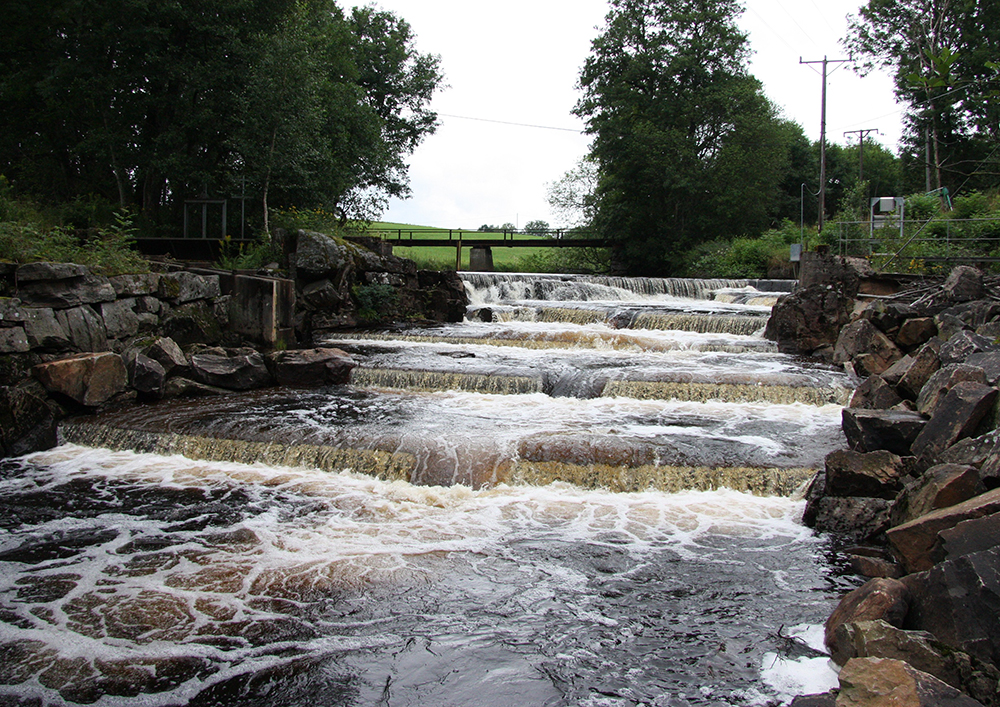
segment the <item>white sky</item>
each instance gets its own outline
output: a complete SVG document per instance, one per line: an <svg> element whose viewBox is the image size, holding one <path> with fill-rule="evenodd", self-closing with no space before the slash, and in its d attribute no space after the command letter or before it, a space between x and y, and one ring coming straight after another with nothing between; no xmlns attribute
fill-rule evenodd
<svg viewBox="0 0 1000 707"><path fill-rule="evenodd" d="M530 220L541 219L559 227L546 202L547 185L563 176L587 152L588 138L581 133L583 122L570 113L578 99L577 76L608 11L608 0L506 0L494 4L460 0L372 0L374 4L407 20L413 29L417 51L440 55L445 86L431 102L441 121L437 133L427 138L410 159L411 199L392 200L382 220L439 227L473 229L483 224L514 223L520 227ZM767 95L815 141L820 135L820 65L800 66L799 61L846 58L839 41L846 33L846 17L864 4L861 0L745 0L747 9L739 23L749 34L753 56L750 71L762 81ZM900 135L901 107L894 102L890 78L880 73L860 79L845 65L830 65L827 88L827 142L849 144L844 131L875 128L882 134L869 136L894 150ZM504 124L485 120L551 127L559 130Z"/></svg>

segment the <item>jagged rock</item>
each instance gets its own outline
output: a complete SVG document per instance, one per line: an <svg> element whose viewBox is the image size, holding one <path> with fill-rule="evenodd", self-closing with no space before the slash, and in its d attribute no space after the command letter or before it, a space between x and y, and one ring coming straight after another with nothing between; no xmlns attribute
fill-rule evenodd
<svg viewBox="0 0 1000 707"><path fill-rule="evenodd" d="M939 532L955 527L960 522L985 516L1000 512L1000 489L995 489L958 504L931 512L888 530L886 535L902 565L907 572L921 572L929 569L934 564L933 551L938 542Z"/></svg>
<svg viewBox="0 0 1000 707"><path fill-rule="evenodd" d="M941 453L938 460L942 463L970 465L981 468L990 456L1000 450L1000 430L993 430L976 438L967 438L956 443Z"/></svg>
<svg viewBox="0 0 1000 707"><path fill-rule="evenodd" d="M0 457L17 456L54 447L57 443L57 422L52 411L41 398L24 389L4 386L0 388Z"/></svg>
<svg viewBox="0 0 1000 707"><path fill-rule="evenodd" d="M850 400L849 407L864 409L890 409L902 402L902 398L898 394L893 386L889 385L880 375L871 375L856 388Z"/></svg>
<svg viewBox="0 0 1000 707"><path fill-rule="evenodd" d="M800 283L801 287L826 286L831 285L842 287L847 295L852 298L858 293L862 278L869 278L874 274L869 262L866 258L832 255L828 253L813 251L807 251L802 254L803 264Z"/></svg>
<svg viewBox="0 0 1000 707"><path fill-rule="evenodd" d="M67 335L74 350L82 352L99 352L111 350L108 343L104 322L90 306L85 305L67 309L55 310L55 317L61 328Z"/></svg>
<svg viewBox="0 0 1000 707"><path fill-rule="evenodd" d="M866 306L861 313L861 318L868 320L891 339L895 339L902 324L906 321L917 316L917 312L911 305L895 302L888 302L881 300L875 300Z"/></svg>
<svg viewBox="0 0 1000 707"><path fill-rule="evenodd" d="M974 267L959 265L952 270L942 287L943 292L951 302L966 302L983 297L983 273Z"/></svg>
<svg viewBox="0 0 1000 707"><path fill-rule="evenodd" d="M943 341L947 341L952 337L959 333L968 329L968 324L962 319L954 314L940 312L934 318L935 324L938 331L938 337Z"/></svg>
<svg viewBox="0 0 1000 707"><path fill-rule="evenodd" d="M139 330L139 318L135 311L135 298L125 298L99 305L108 338L121 339L135 336Z"/></svg>
<svg viewBox="0 0 1000 707"><path fill-rule="evenodd" d="M836 695L832 690L831 692L808 695L796 696L789 705L789 707L836 707Z"/></svg>
<svg viewBox="0 0 1000 707"><path fill-rule="evenodd" d="M464 321L467 305L467 295L462 281L455 271L439 271L421 270L416 273L421 291L425 293L425 317L435 321L454 323Z"/></svg>
<svg viewBox="0 0 1000 707"><path fill-rule="evenodd" d="M217 275L201 275L185 271L163 274L159 279L157 292L162 299L170 300L177 304L182 304L198 300L211 299L220 296L220 283Z"/></svg>
<svg viewBox="0 0 1000 707"><path fill-rule="evenodd" d="M85 406L99 406L125 390L127 379L127 371L120 355L112 353L82 353L69 357L36 365L33 369L35 376L49 392L63 395Z"/></svg>
<svg viewBox="0 0 1000 707"><path fill-rule="evenodd" d="M952 560L989 549L1000 545L1000 512L989 515L960 522L955 527L941 531L939 535L939 539L932 551L932 555L937 562Z"/></svg>
<svg viewBox="0 0 1000 707"><path fill-rule="evenodd" d="M69 336L57 319L54 310L50 308L29 308L24 310L25 318L25 334L30 347L47 352L60 352L69 350L72 346Z"/></svg>
<svg viewBox="0 0 1000 707"><path fill-rule="evenodd" d="M903 486L902 480L907 472L899 456L883 450L864 453L847 450L838 450L828 454L825 460L826 482L826 495L843 497L848 496L878 497L890 500L895 498Z"/></svg>
<svg viewBox="0 0 1000 707"><path fill-rule="evenodd" d="M897 579L902 576L902 572L897 564L888 560L882 558L847 554L852 572L861 576L871 578L888 578Z"/></svg>
<svg viewBox="0 0 1000 707"><path fill-rule="evenodd" d="M779 351L794 354L810 354L817 350L834 344L841 327L849 321L852 304L852 299L840 289L824 285L805 286L794 294L781 296L773 308L764 333L765 338L777 342Z"/></svg>
<svg viewBox="0 0 1000 707"><path fill-rule="evenodd" d="M845 595L840 601L826 622L824 639L826 646L830 649L831 657L839 664L843 664L847 647L840 645L837 630L841 625L861 621L883 620L896 627L901 627L909 609L910 598L907 586L902 581L886 578L875 578Z"/></svg>
<svg viewBox="0 0 1000 707"><path fill-rule="evenodd" d="M145 355L139 354L130 359L127 368L130 385L138 392L155 397L162 397L166 380L166 373L164 367L157 361Z"/></svg>
<svg viewBox="0 0 1000 707"><path fill-rule="evenodd" d="M26 336L24 327L0 327L0 354L19 353L29 352L31 348Z"/></svg>
<svg viewBox="0 0 1000 707"><path fill-rule="evenodd" d="M352 358L342 350L334 348L319 348L315 349L277 352L269 357L278 385L287 386L302 386L332 384L343 384L349 382L350 372L356 365Z"/></svg>
<svg viewBox="0 0 1000 707"><path fill-rule="evenodd" d="M934 373L941 367L939 355L940 343L935 339L924 345L912 355L910 363L902 368L900 377L896 385L897 391L908 399L916 401L923 387Z"/></svg>
<svg viewBox="0 0 1000 707"><path fill-rule="evenodd" d="M299 276L304 276L309 279L318 279L336 275L345 268L353 264L353 260L350 247L344 243L340 243L327 235L315 232L300 230L298 232L295 259L295 266Z"/></svg>
<svg viewBox="0 0 1000 707"><path fill-rule="evenodd" d="M902 579L912 594L911 610L904 627L929 631L942 642L960 649L995 666L1000 664L1000 546L948 560L923 571L909 575Z"/></svg>
<svg viewBox="0 0 1000 707"><path fill-rule="evenodd" d="M908 354L903 356L882 372L878 374L886 383L895 388L899 383L906 370L913 364L914 360L913 355Z"/></svg>
<svg viewBox="0 0 1000 707"><path fill-rule="evenodd" d="M188 365L187 360L177 343L172 339L168 337L160 337L147 349L145 355L156 361L163 367L165 374L170 375L176 368L186 369Z"/></svg>
<svg viewBox="0 0 1000 707"><path fill-rule="evenodd" d="M346 302L350 302L350 294L345 278L340 277L342 284L338 287L329 279L323 279L305 286L302 290L302 298L306 305L316 310L336 310Z"/></svg>
<svg viewBox="0 0 1000 707"><path fill-rule="evenodd" d="M863 371L857 371L866 375L880 374L902 357L902 352L880 331L869 320L859 319L842 328L836 341L833 359L835 363L845 363L853 360L862 364Z"/></svg>
<svg viewBox="0 0 1000 707"><path fill-rule="evenodd" d="M968 329L975 330L994 319L1000 315L1000 303L985 299L978 299L953 306L943 311L939 316L947 315L954 316L961 320Z"/></svg>
<svg viewBox="0 0 1000 707"><path fill-rule="evenodd" d="M843 663L852 658L886 658L903 661L920 671L927 673L978 700L986 707L997 707L1000 703L1000 670L972 656L942 643L927 631L904 631L880 620L843 624L839 627L837 644L842 648Z"/></svg>
<svg viewBox="0 0 1000 707"><path fill-rule="evenodd" d="M110 277L109 280L118 297L136 297L154 294L158 291L160 274L156 273L141 273L137 274L126 274Z"/></svg>
<svg viewBox="0 0 1000 707"><path fill-rule="evenodd" d="M930 340L937 335L938 331L934 319L930 317L914 317L902 323L896 336L896 344L904 350L912 350Z"/></svg>
<svg viewBox="0 0 1000 707"><path fill-rule="evenodd" d="M19 285L31 282L46 281L71 280L86 276L90 272L84 265L69 263L36 262L16 266L15 277Z"/></svg>
<svg viewBox="0 0 1000 707"><path fill-rule="evenodd" d="M871 410L856 408L844 408L842 412L842 426L850 448L855 451L866 452L885 450L901 456L909 456L911 445L917 438L926 423L925 419L917 413L901 410Z"/></svg>
<svg viewBox="0 0 1000 707"><path fill-rule="evenodd" d="M868 497L830 497L824 496L808 501L803 517L803 522L809 527L821 532L835 533L841 536L861 540L867 540L883 532L888 525L888 515L890 502L884 499Z"/></svg>
<svg viewBox="0 0 1000 707"><path fill-rule="evenodd" d="M964 362L967 365L974 366L980 368L984 371L985 378L985 382L991 385L997 385L1000 380L1000 352L983 352L970 355Z"/></svg>
<svg viewBox="0 0 1000 707"><path fill-rule="evenodd" d="M272 380L262 357L258 352L229 356L223 356L211 354L196 354L191 357L191 369L193 378L202 384L234 390L249 390L268 386L272 384Z"/></svg>
<svg viewBox="0 0 1000 707"><path fill-rule="evenodd" d="M959 382L953 387L936 407L932 416L911 445L912 453L916 456L928 456L932 458L961 439L971 436L996 401L998 393L997 389L980 383L968 382Z"/></svg>
<svg viewBox="0 0 1000 707"><path fill-rule="evenodd" d="M908 522L935 510L959 504L985 492L985 488L980 479L978 470L972 466L956 464L941 464L930 468L921 476L907 485L895 500L890 511L890 524L896 526Z"/></svg>
<svg viewBox="0 0 1000 707"><path fill-rule="evenodd" d="M231 390L226 389L197 382L181 376L177 376L167 380L164 387L163 398L188 397L207 397L231 394Z"/></svg>
<svg viewBox="0 0 1000 707"><path fill-rule="evenodd" d="M16 298L6 297L0 297L0 328L4 327L23 326L26 320L26 314L20 300Z"/></svg>
<svg viewBox="0 0 1000 707"><path fill-rule="evenodd" d="M986 380L985 374L981 368L962 364L952 364L941 368L933 374L921 390L917 398L917 408L920 413L930 416L934 414L940 402L957 383L967 381L985 384Z"/></svg>
<svg viewBox="0 0 1000 707"><path fill-rule="evenodd" d="M963 707L984 707L982 704L933 676L918 670L900 660L873 658L852 658L839 673L840 687L836 703L838 707Z"/></svg>
<svg viewBox="0 0 1000 707"><path fill-rule="evenodd" d="M83 268L83 274L67 278L23 280L21 271L32 266L25 265L18 268L18 295L25 307L48 307L59 309L97 303L112 301L116 298L114 289L105 277L93 274ZM66 271L70 271L83 266L73 266ZM57 266L62 264L33 264Z"/></svg>
<svg viewBox="0 0 1000 707"><path fill-rule="evenodd" d="M939 353L941 364L946 365L956 364L965 362L969 356L980 353L998 351L1000 348L989 339L968 330L963 330L954 334L942 345Z"/></svg>
<svg viewBox="0 0 1000 707"><path fill-rule="evenodd" d="M223 333L220 325L212 309L203 302L199 301L183 304L172 309L161 321L164 334L173 339L181 346L186 346L197 343L217 344L222 341Z"/></svg>

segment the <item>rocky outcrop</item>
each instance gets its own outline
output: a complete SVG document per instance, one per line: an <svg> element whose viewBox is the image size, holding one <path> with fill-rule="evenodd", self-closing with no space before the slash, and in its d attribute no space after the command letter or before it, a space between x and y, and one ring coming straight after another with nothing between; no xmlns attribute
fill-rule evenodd
<svg viewBox="0 0 1000 707"><path fill-rule="evenodd" d="M842 288L824 284L820 284L803 288L789 295L781 296L773 308L764 333L765 338L776 341L780 352L785 353L832 357L832 347L836 343L840 329L849 323L852 304L851 296L845 293Z"/></svg>

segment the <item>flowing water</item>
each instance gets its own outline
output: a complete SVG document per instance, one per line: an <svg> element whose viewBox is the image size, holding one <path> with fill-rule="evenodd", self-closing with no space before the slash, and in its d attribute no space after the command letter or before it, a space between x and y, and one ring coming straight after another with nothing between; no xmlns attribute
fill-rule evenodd
<svg viewBox="0 0 1000 707"><path fill-rule="evenodd" d="M796 490L820 466L826 453L841 446L840 411L851 384L839 371L778 354L760 335L779 283L469 275L470 317L463 325L341 335L328 343L351 352L359 364L349 385L306 390L278 389L124 409L63 425L64 446L0 465L0 692L5 704L196 705L779 705L797 692L826 690L834 675L816 646L821 625L847 582L830 564L827 541L802 526Z"/></svg>

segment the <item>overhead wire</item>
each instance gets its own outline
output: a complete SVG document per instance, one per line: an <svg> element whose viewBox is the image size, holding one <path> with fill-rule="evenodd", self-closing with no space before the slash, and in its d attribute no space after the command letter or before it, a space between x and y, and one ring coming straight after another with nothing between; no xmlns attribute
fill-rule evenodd
<svg viewBox="0 0 1000 707"><path fill-rule="evenodd" d="M491 123L521 127L569 132L583 134L584 130L576 128L568 128L542 125L500 120L458 115L443 113L437 113L440 117L445 117L473 121Z"/></svg>

